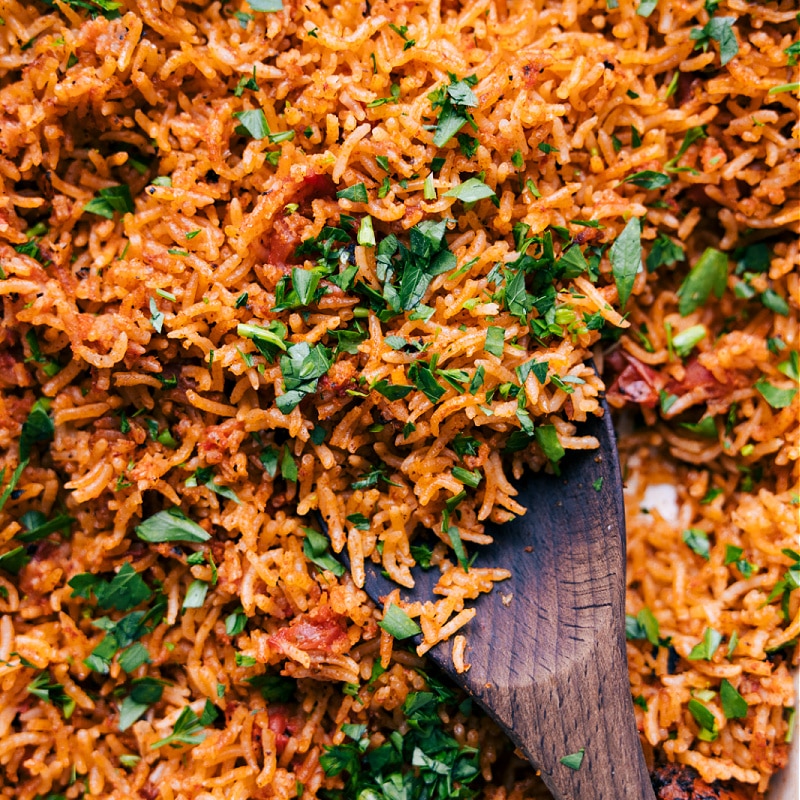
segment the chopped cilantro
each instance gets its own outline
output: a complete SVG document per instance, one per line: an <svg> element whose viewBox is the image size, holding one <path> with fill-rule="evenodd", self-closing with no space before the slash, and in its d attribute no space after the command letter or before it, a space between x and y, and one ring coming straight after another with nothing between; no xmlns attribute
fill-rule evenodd
<svg viewBox="0 0 800 800"><path fill-rule="evenodd" d="M682 536L683 540L692 551L706 560L710 559L710 545L707 533L699 529L694 528L690 528L683 531Z"/></svg>
<svg viewBox="0 0 800 800"><path fill-rule="evenodd" d="M423 361L416 361L410 367L408 373L408 377L415 385L428 399L431 403L436 404L444 396L446 389L437 382L432 371L427 363Z"/></svg>
<svg viewBox="0 0 800 800"><path fill-rule="evenodd" d="M487 328L484 348L486 352L498 357L502 357L504 348L504 329L501 327L491 326Z"/></svg>
<svg viewBox="0 0 800 800"><path fill-rule="evenodd" d="M390 97L377 98L365 104L367 108L373 108L388 104L393 104L399 102L400 92L400 88L399 84L392 84L390 88Z"/></svg>
<svg viewBox="0 0 800 800"><path fill-rule="evenodd" d="M51 682L49 673L45 671L41 673L27 686L27 690L36 697L61 709L65 719L69 719L75 709L76 705L75 701L64 689L63 685Z"/></svg>
<svg viewBox="0 0 800 800"><path fill-rule="evenodd" d="M685 261L686 256L684 249L663 233L659 233L646 260L647 270L651 273L656 271L662 265L670 266L679 261Z"/></svg>

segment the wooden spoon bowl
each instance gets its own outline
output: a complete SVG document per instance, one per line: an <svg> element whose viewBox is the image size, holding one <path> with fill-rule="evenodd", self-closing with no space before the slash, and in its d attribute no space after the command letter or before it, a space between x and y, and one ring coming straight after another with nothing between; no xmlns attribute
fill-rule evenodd
<svg viewBox="0 0 800 800"><path fill-rule="evenodd" d="M435 646L427 655L488 712L539 771L556 800L654 800L637 732L629 686L624 634L625 533L621 478L613 429L607 407L604 418L587 422L582 432L599 438L600 450L570 452L562 461L560 477L542 473L526 475L519 484L519 500L529 512L507 524L486 526L496 541L481 551L480 564L509 568L513 576L477 600L477 616L462 630L467 639L468 672L456 673L449 641ZM414 570L415 589L400 591L404 600L429 599L439 570ZM366 592L378 602L398 586L381 575L379 565L367 564Z"/></svg>

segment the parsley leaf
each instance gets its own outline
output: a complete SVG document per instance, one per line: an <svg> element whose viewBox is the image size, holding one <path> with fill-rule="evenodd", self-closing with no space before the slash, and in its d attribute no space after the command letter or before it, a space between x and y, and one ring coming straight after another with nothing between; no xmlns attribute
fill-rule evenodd
<svg viewBox="0 0 800 800"><path fill-rule="evenodd" d="M692 551L706 560L710 559L710 546L707 533L699 529L691 528L683 531L682 535L682 539Z"/></svg>
<svg viewBox="0 0 800 800"><path fill-rule="evenodd" d="M683 248L663 233L659 233L646 260L647 269L650 273L654 272L662 265L670 266L679 261L685 261L686 256Z"/></svg>
<svg viewBox="0 0 800 800"><path fill-rule="evenodd" d="M736 689L727 679L723 679L720 688L720 696L723 712L727 719L743 719L747 717L748 709L748 705L742 696Z"/></svg>
<svg viewBox="0 0 800 800"><path fill-rule="evenodd" d="M576 771L580 769L584 758L585 748L581 748L579 751L565 756L560 759L560 763L561 763L571 769Z"/></svg>
<svg viewBox="0 0 800 800"><path fill-rule="evenodd" d="M738 54L739 48L737 40L732 28L736 21L734 17L714 17L702 28L695 28L690 31L690 38L696 41L695 48L701 47L705 51L708 47L711 40L716 41L719 46L721 66L724 66Z"/></svg>
<svg viewBox="0 0 800 800"><path fill-rule="evenodd" d="M699 307L705 304L712 291L717 298L721 298L727 285L728 265L727 255L713 248L707 248L685 279L678 290L679 304L679 312L682 316L686 316Z"/></svg>
<svg viewBox="0 0 800 800"><path fill-rule="evenodd" d="M27 690L36 697L61 709L65 719L69 719L73 712L76 706L75 700L65 692L63 685L56 683L50 682L50 677L48 672L42 672L27 686Z"/></svg>
<svg viewBox="0 0 800 800"><path fill-rule="evenodd" d="M353 202L364 203L368 202L368 196L365 184L361 182L336 192L336 197L339 199L345 199Z"/></svg>
<svg viewBox="0 0 800 800"><path fill-rule="evenodd" d="M303 545L303 551L306 557L313 563L322 570L328 570L338 577L342 576L345 572L345 568L331 553L329 549L329 541L327 537L320 533L310 528L302 527L305 534Z"/></svg>
<svg viewBox="0 0 800 800"><path fill-rule="evenodd" d="M289 345L287 355L281 356L280 365L284 381L284 393L276 398L276 404L282 413L287 414L295 408L305 396L316 391L319 379L327 372L332 363L331 351L319 343L312 347L306 342Z"/></svg>
<svg viewBox="0 0 800 800"><path fill-rule="evenodd" d="M694 647L688 656L688 660L711 660L722 642L722 634L712 628L709 627L704 630L703 641Z"/></svg>
<svg viewBox="0 0 800 800"><path fill-rule="evenodd" d="M642 267L641 258L641 231L640 222L637 217L632 217L611 247L610 254L612 269L618 292L620 307L624 309L630 296L635 279L637 274Z"/></svg>
<svg viewBox="0 0 800 800"><path fill-rule="evenodd" d="M157 513L144 521L136 527L136 534L141 540L152 543L183 541L188 542L204 542L212 537L200 526L186 517L184 513L178 508L172 508Z"/></svg>
<svg viewBox="0 0 800 800"><path fill-rule="evenodd" d="M770 383L766 379L762 378L755 383L755 388L765 399L772 408L779 409L785 408L791 405L798 391L798 388L780 388Z"/></svg>
<svg viewBox="0 0 800 800"><path fill-rule="evenodd" d="M172 733L168 736L151 745L151 749L156 749L168 744L174 746L182 744L195 745L203 741L207 737L203 730L215 720L218 715L217 710L210 701L206 700L204 708L199 718L190 706L184 707L176 721Z"/></svg>
<svg viewBox="0 0 800 800"><path fill-rule="evenodd" d="M84 207L84 211L88 211L108 219L113 219L115 212L132 213L135 209L129 186L123 184L105 188L100 190L98 196L89 201Z"/></svg>
<svg viewBox="0 0 800 800"><path fill-rule="evenodd" d="M670 177L666 174L650 170L645 170L633 174L621 181L621 184L628 183L632 183L637 186L650 190L667 187L671 182Z"/></svg>
<svg viewBox="0 0 800 800"><path fill-rule="evenodd" d="M421 634L421 629L417 623L409 617L407 613L398 606L393 603L388 606L384 614L383 619L378 622L378 625L392 635L395 639L402 640Z"/></svg>
<svg viewBox="0 0 800 800"><path fill-rule="evenodd" d="M161 699L165 682L155 678L145 677L132 681L130 695L125 698L119 708L119 730L124 731L145 714L149 707Z"/></svg>
<svg viewBox="0 0 800 800"><path fill-rule="evenodd" d="M453 187L444 194L445 197L453 197L460 200L465 203L470 203L478 201L485 198L496 197L496 193L479 178L473 177Z"/></svg>

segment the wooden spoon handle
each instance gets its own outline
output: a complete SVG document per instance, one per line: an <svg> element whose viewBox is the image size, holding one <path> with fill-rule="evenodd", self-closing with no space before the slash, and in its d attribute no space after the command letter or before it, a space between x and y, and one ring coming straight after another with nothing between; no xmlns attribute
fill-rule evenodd
<svg viewBox="0 0 800 800"><path fill-rule="evenodd" d="M654 799L635 724L628 677L624 634L625 542L622 489L613 431L609 418L589 422L585 431L600 438L601 450L576 452L564 460L561 477L539 474L520 482L520 502L529 509L526 515L492 530L495 542L481 562L511 567L514 575L478 601L478 613L466 630L470 671L462 675L454 674L449 646L435 648L431 657L487 709L541 773L557 800L650 800Z"/></svg>
<svg viewBox="0 0 800 800"><path fill-rule="evenodd" d="M552 681L541 682L532 687L511 691L511 703L521 711L512 715L512 736L532 762L540 769L544 780L557 800L651 800L654 796L632 715L619 701L621 697L631 703L625 656L613 645L604 644L587 653L583 661L570 663L569 668L554 676Z"/></svg>
<svg viewBox="0 0 800 800"><path fill-rule="evenodd" d="M588 421L582 431L600 439L600 450L574 452L564 458L561 477L539 473L519 481L519 499L529 512L501 526L487 526L496 541L481 552L477 566L503 566L513 571L511 577L477 600L477 616L466 626L468 672L456 674L449 642L435 646L428 655L487 710L541 773L557 800L654 800L635 725L627 671L624 628L625 542L622 489L613 430L606 410L606 419ZM416 587L402 592L405 600L429 599L437 574L415 570ZM365 588L373 598L381 598L395 588L374 565L368 565Z"/></svg>

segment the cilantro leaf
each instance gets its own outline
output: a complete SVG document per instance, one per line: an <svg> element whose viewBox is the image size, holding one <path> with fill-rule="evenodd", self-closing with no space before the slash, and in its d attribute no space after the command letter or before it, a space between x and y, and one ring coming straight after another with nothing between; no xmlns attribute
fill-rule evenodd
<svg viewBox="0 0 800 800"><path fill-rule="evenodd" d="M101 581L92 586L100 608L106 609L115 609L121 611L127 611L148 600L152 597L152 592L139 574L134 569L129 562L125 562L110 582ZM69 585L73 585L70 580Z"/></svg>
<svg viewBox="0 0 800 800"><path fill-rule="evenodd" d="M559 441L554 424L538 425L535 430L535 438L545 456L548 458L557 474L557 465L566 453Z"/></svg>
<svg viewBox="0 0 800 800"><path fill-rule="evenodd" d="M654 272L662 265L670 266L679 261L685 261L686 256L684 249L663 233L659 233L646 260L647 269L650 273Z"/></svg>
<svg viewBox="0 0 800 800"><path fill-rule="evenodd" d="M36 697L61 709L66 720L70 718L76 706L75 700L65 692L63 685L56 683L50 682L50 677L48 672L42 672L27 686L27 690Z"/></svg>
<svg viewBox="0 0 800 800"><path fill-rule="evenodd" d="M475 83L471 78L466 78L461 81L457 81L454 75L450 75L450 86L442 87L429 95L433 107L442 107L437 123L433 141L437 147L443 147L454 136L459 133L464 124L468 122L477 130L476 126L468 109L478 105L478 99L469 87Z"/></svg>
<svg viewBox="0 0 800 800"><path fill-rule="evenodd" d="M261 354L265 356L269 362L273 362L278 351L286 351L287 347L286 339L287 333L286 325L275 319L266 327L255 324L237 324L237 334L252 341Z"/></svg>
<svg viewBox="0 0 800 800"><path fill-rule="evenodd" d="M199 580L193 580L188 587L186 596L182 605L182 609L202 608L208 591L209 586L206 582Z"/></svg>
<svg viewBox="0 0 800 800"><path fill-rule="evenodd" d="M416 386L428 399L431 403L435 404L446 394L446 389L437 382L428 364L423 361L416 361L410 367L408 373L409 378Z"/></svg>
<svg viewBox="0 0 800 800"><path fill-rule="evenodd" d="M270 133L270 129L263 110L259 108L257 109L240 111L233 114L233 117L238 120L240 124L236 126L235 132L240 135L249 135L252 139L261 140L267 137Z"/></svg>
<svg viewBox="0 0 800 800"><path fill-rule="evenodd" d="M722 642L722 634L712 628L709 627L705 629L702 642L694 647L688 656L688 660L711 660Z"/></svg>
<svg viewBox="0 0 800 800"><path fill-rule="evenodd" d="M25 547L19 546L0 555L0 569L16 576L24 566L31 561L31 557L28 555Z"/></svg>
<svg viewBox="0 0 800 800"><path fill-rule="evenodd" d="M67 531L75 519L61 513L48 521L43 513L36 511L29 511L22 515L19 520L26 531L17 533L14 537L18 542L29 543L38 541L46 537L51 533L60 530Z"/></svg>
<svg viewBox="0 0 800 800"><path fill-rule="evenodd" d="M370 389L376 391L391 401L401 399L415 389L410 385L398 385L390 384L386 379L382 379L371 385Z"/></svg>
<svg viewBox="0 0 800 800"><path fill-rule="evenodd" d="M715 716L707 707L697 700L693 698L688 702L688 709L694 719L701 728L701 734L700 738L709 741L714 741L718 736L718 728Z"/></svg>
<svg viewBox="0 0 800 800"><path fill-rule="evenodd" d="M240 607L225 618L225 629L226 635L233 637L243 632L246 626L248 618L241 607Z"/></svg>

